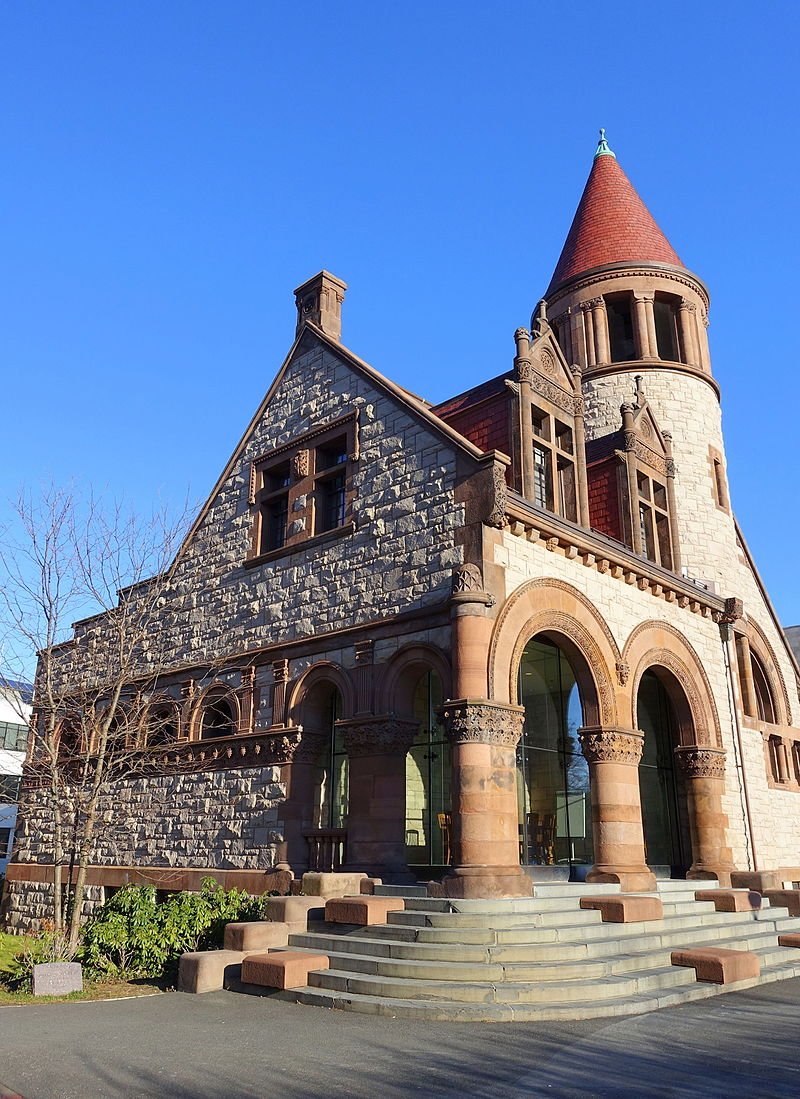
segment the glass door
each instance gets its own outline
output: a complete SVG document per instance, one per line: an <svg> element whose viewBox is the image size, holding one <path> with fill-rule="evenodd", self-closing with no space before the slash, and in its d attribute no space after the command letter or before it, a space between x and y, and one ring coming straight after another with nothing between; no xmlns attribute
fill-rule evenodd
<svg viewBox="0 0 800 1099"><path fill-rule="evenodd" d="M434 711L443 704L443 696L440 678L433 672L427 672L419 680L415 689L413 703L414 716L419 720L419 729L413 744L406 757L406 850L409 865L424 866L447 866L451 860L451 811L450 806L451 750Z"/></svg>

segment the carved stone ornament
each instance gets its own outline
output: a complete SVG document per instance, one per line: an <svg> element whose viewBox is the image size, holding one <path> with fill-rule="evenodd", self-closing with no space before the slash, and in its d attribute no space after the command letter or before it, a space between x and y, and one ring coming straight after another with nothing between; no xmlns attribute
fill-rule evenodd
<svg viewBox="0 0 800 1099"><path fill-rule="evenodd" d="M725 599L724 611L720 617L720 621L731 625L743 617L743 600L734 597Z"/></svg>
<svg viewBox="0 0 800 1099"><path fill-rule="evenodd" d="M688 778L707 778L720 779L724 778L725 772L726 754L724 750L704 747L690 746L681 746L674 749L676 765L679 771Z"/></svg>
<svg viewBox="0 0 800 1099"><path fill-rule="evenodd" d="M271 738L269 749L270 762L277 764L294 763L314 763L318 759L327 739L324 734L312 734L299 731Z"/></svg>
<svg viewBox="0 0 800 1099"><path fill-rule="evenodd" d="M452 578L452 593L457 594L473 592L480 592L484 590L482 573L480 567L473 563L468 563L454 568Z"/></svg>
<svg viewBox="0 0 800 1099"><path fill-rule="evenodd" d="M304 449L297 452L293 458L293 472L295 479L306 478L309 474L309 451Z"/></svg>
<svg viewBox="0 0 800 1099"><path fill-rule="evenodd" d="M551 353L547 349L543 349L540 353L540 360L541 368L546 374L551 375L555 374L556 366L555 361Z"/></svg>
<svg viewBox="0 0 800 1099"><path fill-rule="evenodd" d="M531 382L533 373L533 369L531 363L525 360L520 360L517 364L517 375L520 382Z"/></svg>
<svg viewBox="0 0 800 1099"><path fill-rule="evenodd" d="M591 763L605 763L609 762L633 765L638 765L641 759L645 735L634 730L611 728L583 728L578 731L584 757Z"/></svg>
<svg viewBox="0 0 800 1099"><path fill-rule="evenodd" d="M476 702L460 700L446 705L436 712L444 725L447 737L452 744L477 743L513 748L517 745L522 732L524 717L523 709L490 702Z"/></svg>
<svg viewBox="0 0 800 1099"><path fill-rule="evenodd" d="M361 665L371 665L374 660L375 640L368 640L355 643L354 648L354 652L356 664Z"/></svg>
<svg viewBox="0 0 800 1099"><path fill-rule="evenodd" d="M272 671L275 683L285 683L289 677L289 661L286 659L280 659L272 662Z"/></svg>
<svg viewBox="0 0 800 1099"><path fill-rule="evenodd" d="M630 666L624 661L620 660L616 662L616 670L618 682L621 687L625 687L628 681L630 674Z"/></svg>
<svg viewBox="0 0 800 1099"><path fill-rule="evenodd" d="M349 757L389 754L404 754L408 752L419 730L419 722L397 718L393 716L379 716L336 723L343 730L345 749Z"/></svg>
<svg viewBox="0 0 800 1099"><path fill-rule="evenodd" d="M493 505L486 522L491 526L501 528L505 526L508 503L507 488L504 467L498 463L493 465L492 472Z"/></svg>
<svg viewBox="0 0 800 1099"><path fill-rule="evenodd" d="M532 387L536 393L569 414L574 414L576 410L576 398L562 390L559 386L534 372L531 378Z"/></svg>

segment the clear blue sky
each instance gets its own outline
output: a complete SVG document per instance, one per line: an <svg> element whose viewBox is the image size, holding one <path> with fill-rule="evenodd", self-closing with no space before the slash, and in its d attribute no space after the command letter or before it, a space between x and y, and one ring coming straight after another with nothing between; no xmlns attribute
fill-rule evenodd
<svg viewBox="0 0 800 1099"><path fill-rule="evenodd" d="M713 368L723 388L728 460L735 507L785 624L800 622L796 345L798 98L799 4L625 3L318 2L28 1L0 6L2 120L0 349L4 396L0 500L50 477L103 487L144 509L154 496L178 503L208 492L291 343L294 323L293 288L324 266L348 282L343 340L386 374L435 401L511 366L514 328L525 323L548 281L590 167L598 126L604 125L621 163L682 258L711 287Z"/></svg>

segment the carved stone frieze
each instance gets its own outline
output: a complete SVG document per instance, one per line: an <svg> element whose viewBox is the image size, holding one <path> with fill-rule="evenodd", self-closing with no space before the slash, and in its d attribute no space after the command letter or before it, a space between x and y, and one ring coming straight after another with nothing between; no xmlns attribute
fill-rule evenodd
<svg viewBox="0 0 800 1099"><path fill-rule="evenodd" d="M544 349L540 352L539 356L541 368L546 374L551 375L555 374L556 366L555 361L551 353L547 349Z"/></svg>
<svg viewBox="0 0 800 1099"><path fill-rule="evenodd" d="M517 361L517 376L519 381L524 382L531 382L533 374L533 368L531 362L524 360Z"/></svg>
<svg viewBox="0 0 800 1099"><path fill-rule="evenodd" d="M723 779L725 774L726 755L725 750L694 746L679 746L674 749L674 756L678 770L688 778L706 778Z"/></svg>
<svg viewBox="0 0 800 1099"><path fill-rule="evenodd" d="M437 712L444 726L448 740L453 744L477 743L509 747L515 747L521 735L524 719L524 709L486 701L458 700L447 704Z"/></svg>
<svg viewBox="0 0 800 1099"><path fill-rule="evenodd" d="M298 730L281 736L273 737L270 747L273 762L277 764L294 763L312 763L316 762L325 745L326 737L320 734L310 734Z"/></svg>
<svg viewBox="0 0 800 1099"><path fill-rule="evenodd" d="M576 402L582 406L581 398L576 398L562 390L559 386L538 374L534 372L531 378L531 383L533 390L545 399L571 415L576 414Z"/></svg>
<svg viewBox="0 0 800 1099"><path fill-rule="evenodd" d="M579 738L585 758L591 763L619 763L637 766L641 759L644 741L644 735L638 731L618 728L598 728L584 727L579 730Z"/></svg>
<svg viewBox="0 0 800 1099"><path fill-rule="evenodd" d="M620 686L623 687L627 684L630 674L630 666L625 661L619 660L616 663L616 667L617 679Z"/></svg>
<svg viewBox="0 0 800 1099"><path fill-rule="evenodd" d="M386 754L404 754L408 752L419 730L419 722L397 718L389 714L338 722L337 727L343 730L345 748L349 757Z"/></svg>

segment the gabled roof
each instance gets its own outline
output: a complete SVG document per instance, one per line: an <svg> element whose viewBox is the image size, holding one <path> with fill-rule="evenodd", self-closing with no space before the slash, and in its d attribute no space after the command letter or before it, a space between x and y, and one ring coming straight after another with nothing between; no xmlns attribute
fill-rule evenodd
<svg viewBox="0 0 800 1099"><path fill-rule="evenodd" d="M585 187L571 226L545 296L549 296L564 282L587 271L612 264L650 262L683 268L682 262L657 224L602 137Z"/></svg>
<svg viewBox="0 0 800 1099"><path fill-rule="evenodd" d="M239 460L246 445L304 340L311 338L319 341L356 371L367 377L377 388L390 395L435 433L441 436L463 454L477 462L486 458L486 453L436 415L423 400L385 377L378 371L337 341L333 339L311 322L306 321L297 335L287 356L225 467L178 550L173 566L179 561L198 528L202 523L214 500Z"/></svg>

